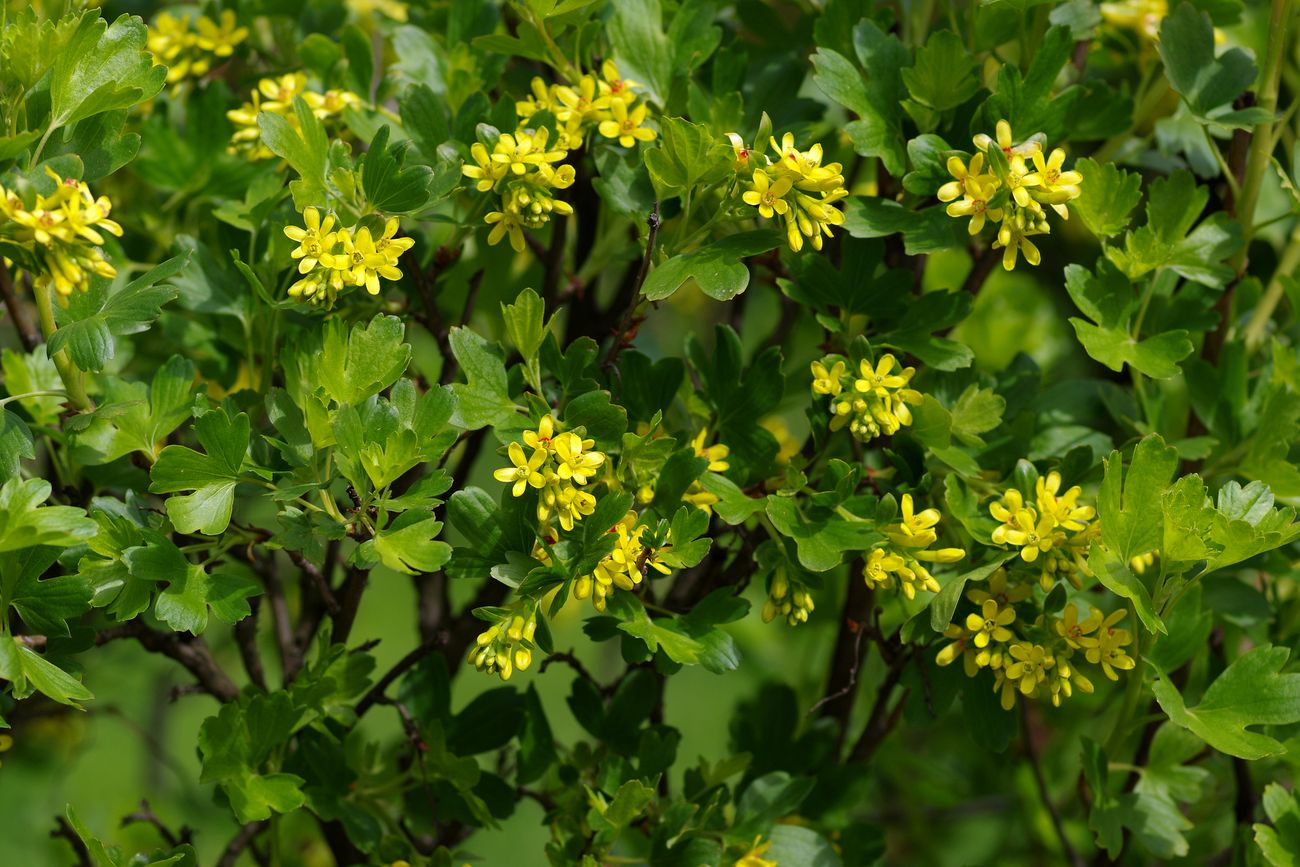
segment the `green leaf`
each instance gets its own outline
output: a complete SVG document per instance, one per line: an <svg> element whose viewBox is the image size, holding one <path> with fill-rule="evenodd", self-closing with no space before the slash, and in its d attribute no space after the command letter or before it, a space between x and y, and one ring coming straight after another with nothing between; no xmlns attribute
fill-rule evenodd
<svg viewBox="0 0 1300 867"><path fill-rule="evenodd" d="M210 575L203 566L186 563L180 578L172 571L167 576L171 584L158 595L155 605L155 615L177 632L186 631L196 635L203 633L208 623L210 606L217 618L228 624L235 623L252 613L246 598L260 593L259 585L253 580L231 570L220 570Z"/></svg>
<svg viewBox="0 0 1300 867"><path fill-rule="evenodd" d="M833 513L813 519L806 517L791 497L768 497L766 514L778 531L795 542L798 560L806 568L815 572L824 572L840 564L845 553L866 551L884 539L871 522L849 521Z"/></svg>
<svg viewBox="0 0 1300 867"><path fill-rule="evenodd" d="M844 128L854 143L854 150L862 156L879 157L892 175L899 176L905 174L905 146L901 123L901 102L905 92L898 72L901 68L910 64L911 58L906 48L893 35L887 35L868 19L864 19L855 31L855 45L867 71L867 77L846 57L828 48L819 48L812 58L815 70L813 82L831 99L858 115L859 119L848 123Z"/></svg>
<svg viewBox="0 0 1300 867"><path fill-rule="evenodd" d="M367 200L374 209L386 214L409 214L421 210L429 201L432 169L426 165L417 164L405 166L406 145L395 144L389 147L389 126L383 125L375 134L361 162L362 186Z"/></svg>
<svg viewBox="0 0 1300 867"><path fill-rule="evenodd" d="M969 446L983 446L984 442L978 435L994 430L1001 424L1007 401L991 389L983 389L973 384L966 388L949 409L951 420L951 434Z"/></svg>
<svg viewBox="0 0 1300 867"><path fill-rule="evenodd" d="M544 302L532 288L526 288L516 298L513 304L502 304L502 311L507 336L512 344L526 361L534 360L546 336L545 307Z"/></svg>
<svg viewBox="0 0 1300 867"><path fill-rule="evenodd" d="M901 77L914 101L936 111L945 111L961 105L981 89L974 62L965 47L961 38L950 30L937 30L930 34L925 46L917 50L914 65L901 70Z"/></svg>
<svg viewBox="0 0 1300 867"><path fill-rule="evenodd" d="M1088 228L1100 238L1112 237L1127 228L1131 212L1141 199L1141 175L1122 170L1114 163L1100 164L1090 158L1078 160L1074 167L1083 177L1081 188L1087 191L1069 204L1070 208L1078 214Z"/></svg>
<svg viewBox="0 0 1300 867"><path fill-rule="evenodd" d="M115 378L106 381L102 403L97 407L86 428L77 432L73 441L78 459L87 464L108 463L132 452L140 452L152 462L156 460L165 439L190 417L196 367L190 360L174 355L155 373L151 386L147 387L142 383L128 383Z"/></svg>
<svg viewBox="0 0 1300 867"><path fill-rule="evenodd" d="M1178 466L1178 450L1166 445L1159 436L1153 434L1142 439L1136 447L1126 475L1121 453L1115 450L1104 462L1104 478L1097 496L1097 507L1102 529L1102 538L1114 556L1125 563L1135 556L1161 549L1164 539L1162 499Z"/></svg>
<svg viewBox="0 0 1300 867"><path fill-rule="evenodd" d="M709 127L673 117L659 118L661 133L660 147L645 152L644 161L660 199L666 199L683 194L697 185L712 183L722 179L730 172L734 158L731 147L716 137Z"/></svg>
<svg viewBox="0 0 1300 867"><path fill-rule="evenodd" d="M1126 234L1124 247L1110 246L1105 248L1106 256L1134 281L1158 268L1168 267L1185 278L1213 287L1221 286L1233 277L1235 272L1223 262L1239 250L1243 242L1240 225L1219 210L1192 229L1208 201L1208 190L1197 185L1190 172L1180 170L1153 183L1149 190L1146 224Z"/></svg>
<svg viewBox="0 0 1300 867"><path fill-rule="evenodd" d="M7 348L0 355L0 366L4 374L4 386L10 395L20 395L43 391L63 391L62 381L54 364L48 357L45 345L40 345L30 353L24 355ZM62 411L63 398L58 394L52 395L20 398L17 402L37 425L51 427L56 426Z"/></svg>
<svg viewBox="0 0 1300 867"><path fill-rule="evenodd" d="M329 142L322 123L300 97L295 97L293 107L296 124L286 117L271 112L260 112L257 117L263 143L276 155L286 160L300 177L290 185L296 209L300 212L310 206L325 207L329 204L326 180Z"/></svg>
<svg viewBox="0 0 1300 867"><path fill-rule="evenodd" d="M170 445L164 448L152 469L150 491L157 493L194 492L188 495L170 497L166 504L168 515L178 532L217 535L223 532L230 522L236 486L250 439L250 423L247 415L240 413L233 418L221 410L202 415L195 423L197 435L207 454L200 453L184 446Z"/></svg>
<svg viewBox="0 0 1300 867"><path fill-rule="evenodd" d="M1241 48L1231 48L1216 58L1214 26L1209 15L1187 2L1182 2L1162 20L1157 45L1170 83L1199 117L1208 118L1214 109L1231 103L1254 82L1257 70L1249 54Z"/></svg>
<svg viewBox="0 0 1300 867"><path fill-rule="evenodd" d="M1241 656L1219 675L1205 692L1199 704L1187 708L1182 696L1167 677L1160 677L1151 686L1161 707L1173 722L1189 730L1220 752L1251 760L1285 753L1284 745L1271 737L1248 729L1253 725L1287 725L1300 721L1300 674L1281 674L1291 652L1287 648L1265 645L1254 649Z"/></svg>
<svg viewBox="0 0 1300 867"><path fill-rule="evenodd" d="M943 633L952 620L953 615L969 581L984 581L1008 561L1019 555L1013 551L1001 555L989 563L971 570L945 583L939 593L934 596L930 603L930 622L932 630L938 633Z"/></svg>
<svg viewBox="0 0 1300 867"><path fill-rule="evenodd" d="M663 19L660 0L627 0L613 6L606 24L608 34L620 72L624 79L641 82L646 89L650 100L662 107L666 104L672 82L674 49L663 29Z"/></svg>
<svg viewBox="0 0 1300 867"><path fill-rule="evenodd" d="M1132 603L1139 618L1149 632L1167 634L1168 630L1155 609L1148 588L1129 566L1127 561L1116 558L1112 552L1105 550L1094 541L1091 546L1088 561L1089 568L1105 588Z"/></svg>
<svg viewBox="0 0 1300 867"><path fill-rule="evenodd" d="M435 539L442 529L442 523L434 518L423 515L418 511L413 510L403 514L389 527L377 533L373 541L374 552L383 564L396 571L408 574L432 573L438 570L451 558L451 546Z"/></svg>
<svg viewBox="0 0 1300 867"><path fill-rule="evenodd" d="M669 297L689 281L693 280L706 295L720 301L730 300L745 291L749 282L749 271L742 259L775 249L781 242L779 234L769 228L730 235L693 252L677 255L658 266L650 273L642 287L642 293L653 302Z"/></svg>
<svg viewBox="0 0 1300 867"><path fill-rule="evenodd" d="M406 369L411 357L411 347L404 342L404 325L398 317L380 313L367 324L354 326L349 332L341 319L331 320L325 331L319 367L320 382L331 397L340 404L355 406L392 385Z"/></svg>
<svg viewBox="0 0 1300 867"><path fill-rule="evenodd" d="M1255 842L1266 861L1273 867L1293 867L1300 862L1300 803L1293 794L1277 783L1270 783L1264 789L1262 803L1271 825L1257 823L1253 825Z"/></svg>
<svg viewBox="0 0 1300 867"><path fill-rule="evenodd" d="M35 689L56 702L74 707L81 707L77 702L93 699L93 695L81 682L24 644L16 636L2 635L0 639L0 678L11 681L14 697L21 698L27 696Z"/></svg>
<svg viewBox="0 0 1300 867"><path fill-rule="evenodd" d="M16 610L30 630L50 636L70 636L68 621L76 619L89 609L93 593L89 579L79 575L64 575L41 580L40 576L53 563L59 548L27 548L22 556L11 555L0 564L0 575L3 579L3 593L0 598Z"/></svg>
<svg viewBox="0 0 1300 867"><path fill-rule="evenodd" d="M8 480L0 488L0 555L28 548L45 545L65 547L75 545L96 534L98 526L82 509L70 506L42 506L51 494L51 485L42 479L22 480L16 477Z"/></svg>
<svg viewBox="0 0 1300 867"><path fill-rule="evenodd" d="M1273 495L1265 484L1255 481L1243 488L1235 481L1228 482L1220 491L1217 505L1212 503L1199 476L1188 476L1180 480L1165 493L1162 503L1164 534L1161 556L1169 562L1189 564L1205 560L1201 577L1290 543L1300 536L1300 524L1295 523L1295 510L1291 507L1273 508Z"/></svg>
<svg viewBox="0 0 1300 867"><path fill-rule="evenodd" d="M65 47L56 54L49 83L51 126L62 127L101 112L127 108L151 98L160 92L165 83L166 67L153 65L152 56L146 51L147 29L140 17L123 15L109 25L101 18L98 9L83 14Z"/></svg>
<svg viewBox="0 0 1300 867"><path fill-rule="evenodd" d="M452 423L469 431L491 425L501 425L517 412L510 395L505 363L493 350L490 343L467 327L452 327L449 336L450 347L466 379L466 383L452 383L451 388L457 399L457 410Z"/></svg>
<svg viewBox="0 0 1300 867"><path fill-rule="evenodd" d="M189 255L185 254L167 260L116 290L112 281L93 276L88 292L72 294L65 307L56 307L56 317L59 326L48 342L48 351L54 355L66 348L74 363L84 371L100 371L116 354L116 338L145 331L159 316L162 306L178 297L181 291L166 281L175 276L188 265Z"/></svg>

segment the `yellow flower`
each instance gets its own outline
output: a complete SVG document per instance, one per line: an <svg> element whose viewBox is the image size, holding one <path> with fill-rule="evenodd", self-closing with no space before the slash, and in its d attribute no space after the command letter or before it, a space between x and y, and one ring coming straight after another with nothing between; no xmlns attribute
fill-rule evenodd
<svg viewBox="0 0 1300 867"><path fill-rule="evenodd" d="M1006 663L1001 670L1001 705L1008 710L1014 706L1016 690L1027 697L1033 695L1037 689L1047 678L1047 673L1055 664L1055 659L1046 648L1040 645L1022 641L1012 644L1008 651L1011 661Z"/></svg>
<svg viewBox="0 0 1300 867"><path fill-rule="evenodd" d="M957 156L950 157L947 162L948 171L956 179L941 186L937 192L938 199L943 202L950 202L964 196L966 182L970 177L978 178L983 167L984 153L977 152L970 161L969 166Z"/></svg>
<svg viewBox="0 0 1300 867"><path fill-rule="evenodd" d="M778 867L778 861L765 859L761 857L772 845L772 841L763 842L761 836L756 836L749 850L735 862L734 867Z"/></svg>
<svg viewBox="0 0 1300 867"><path fill-rule="evenodd" d="M299 260L299 272L305 275L315 268L321 258L332 253L338 236L331 230L335 222L335 216L331 213L322 220L316 207L308 207L303 211L304 227L286 226L284 230L285 235L292 240L299 242L299 246L291 253L291 257Z"/></svg>
<svg viewBox="0 0 1300 867"><path fill-rule="evenodd" d="M942 648L936 656L936 663L940 666L950 665L960 655L963 660L963 667L967 676L972 677L976 676L980 668L975 652L971 648L971 633L956 624L949 624L943 633L946 638L951 639L951 643Z"/></svg>
<svg viewBox="0 0 1300 867"><path fill-rule="evenodd" d="M591 450L595 443L594 439L583 439L569 431L556 436L552 443L553 452L557 465L557 476L564 481L572 481L579 485L585 485L594 471L604 464L606 457L603 453Z"/></svg>
<svg viewBox="0 0 1300 867"><path fill-rule="evenodd" d="M968 231L970 235L977 235L985 224L986 219L1002 220L1003 208L989 208L989 202L995 191L996 179L989 176L982 178L967 175L964 184L963 199L949 204L945 210L948 215L954 217L970 216Z"/></svg>
<svg viewBox="0 0 1300 867"><path fill-rule="evenodd" d="M408 4L397 0L346 0L347 5L363 23L370 21L376 12L399 22L406 22L408 18Z"/></svg>
<svg viewBox="0 0 1300 867"><path fill-rule="evenodd" d="M756 170L752 177L752 188L741 196L744 202L756 208L763 217L770 219L776 214L785 215L789 209L789 204L783 198L792 188L792 179L787 177L779 179L773 185L764 170Z"/></svg>
<svg viewBox="0 0 1300 867"><path fill-rule="evenodd" d="M734 132L730 132L725 134L733 148L734 160L733 167L738 173L748 168L751 156L751 151L745 144L740 135Z"/></svg>
<svg viewBox="0 0 1300 867"><path fill-rule="evenodd" d="M1056 620L1055 627L1056 631L1072 649L1084 649L1084 639L1099 628L1103 619L1102 611L1094 607L1086 620L1079 621L1077 607L1073 604L1067 604L1060 619Z"/></svg>
<svg viewBox="0 0 1300 867"><path fill-rule="evenodd" d="M1004 248L1003 266L1006 271L1013 270L1017 261L1017 254L1023 254L1026 261L1035 266L1040 263L1041 253L1028 238L1030 234L1043 234L1043 229L1026 222L1022 212L1013 219L1004 219L999 229L997 238L992 245L993 249Z"/></svg>
<svg viewBox="0 0 1300 867"><path fill-rule="evenodd" d="M967 616L965 627L972 633L974 646L984 649L991 641L1006 642L1011 640L1013 633L1006 627L1016 620L1016 612L1009 606L1001 608L995 600L989 599L982 604L980 614L972 613Z"/></svg>
<svg viewBox="0 0 1300 867"><path fill-rule="evenodd" d="M1026 563L1033 563L1042 553L1050 551L1057 540L1057 535L1053 532L1056 524L1050 515L1044 515L1036 520L1032 510L1024 509L1015 514L1015 527L1004 532L1003 537L1008 544L1021 549L1020 556Z"/></svg>
<svg viewBox="0 0 1300 867"><path fill-rule="evenodd" d="M637 82L623 79L614 61L606 59L601 65L601 80L598 85L602 93L607 93L617 101L628 103L635 100L635 94L630 89L641 86Z"/></svg>
<svg viewBox="0 0 1300 867"><path fill-rule="evenodd" d="M612 139L617 139L620 145L626 148L632 148L637 141L653 141L656 137L655 131L641 125L646 119L648 109L645 103L638 104L629 111L628 103L621 99L613 99L610 106L611 119L604 120L596 127L601 136Z"/></svg>
<svg viewBox="0 0 1300 867"><path fill-rule="evenodd" d="M541 77L535 76L531 80L530 85L531 95L523 100L516 101L516 113L519 118L527 119L542 111L554 111L556 106L552 94L553 88L549 88Z"/></svg>
<svg viewBox="0 0 1300 867"><path fill-rule="evenodd" d="M768 597L762 610L762 619L769 624L778 615L785 617L788 624L794 626L806 622L815 607L813 599L806 586L798 580L791 581L787 575L785 565L781 564L774 569L769 581Z"/></svg>
<svg viewBox="0 0 1300 867"><path fill-rule="evenodd" d="M522 496L528 486L540 489L546 482L539 470L547 456L545 450L536 449L531 456L526 456L522 447L518 442L511 442L508 448L508 456L513 466L494 470L494 477L497 481L509 483L513 482L512 494L516 497Z"/></svg>
<svg viewBox="0 0 1300 867"><path fill-rule="evenodd" d="M562 161L567 153L557 150L546 150L550 131L544 127L537 131L522 129L513 134L507 133L500 135L491 156L492 161L505 166L515 175L523 175L531 168L546 163Z"/></svg>
<svg viewBox="0 0 1300 867"><path fill-rule="evenodd" d="M707 470L713 472L724 472L729 469L729 464L726 460L729 454L729 447L720 443L708 447L704 446L708 433L707 429L702 429L693 441L693 446L696 456L708 459Z"/></svg>
<svg viewBox="0 0 1300 867"><path fill-rule="evenodd" d="M258 83L258 89L266 101L262 103L262 110L285 113L292 112L292 104L295 97L303 95L307 87L307 78L304 72L287 73L276 78L263 78Z"/></svg>
<svg viewBox="0 0 1300 867"><path fill-rule="evenodd" d="M1081 193L1082 175L1076 171L1062 171L1064 160L1066 155L1064 149L1056 148L1045 160L1041 150L1035 151L1032 155L1035 171L1024 178L1024 185L1033 188L1031 192L1035 200L1044 203L1050 204L1062 219L1068 219L1068 210L1063 203L1078 197Z"/></svg>
<svg viewBox="0 0 1300 867"><path fill-rule="evenodd" d="M487 224L494 225L488 236L488 245L496 245L508 234L512 248L517 252L523 252L526 245L518 215L512 212L493 211L487 214L484 219Z"/></svg>
<svg viewBox="0 0 1300 867"><path fill-rule="evenodd" d="M886 588L891 586L893 574L903 568L905 564L901 557L882 548L876 548L870 552L863 566L863 576L869 586Z"/></svg>
<svg viewBox="0 0 1300 867"><path fill-rule="evenodd" d="M995 127L996 139L991 138L985 134L978 134L972 139L975 146L985 152L991 147L997 146L1009 160L1013 154L1027 155L1041 149L1040 137L1033 137L1019 144L1015 144L1010 124L1007 120L1003 119L997 122Z"/></svg>
<svg viewBox="0 0 1300 867"><path fill-rule="evenodd" d="M337 262L342 259L346 268L337 270L348 270L352 285L365 286L370 295L377 295L380 290L379 277L394 281L401 279L402 273L385 255L377 250L369 229L363 226L356 233L354 238L348 230L340 231L339 236L343 249L341 256L331 257Z"/></svg>
<svg viewBox="0 0 1300 867"><path fill-rule="evenodd" d="M1113 612L1102 621L1094 634L1080 638L1079 643L1085 650L1086 657L1089 662L1100 665L1108 678L1113 681L1119 680L1115 669L1130 670L1135 667L1135 661L1122 649L1132 641L1132 635L1127 629L1115 628L1115 624L1126 616L1128 610L1121 608Z"/></svg>
<svg viewBox="0 0 1300 867"><path fill-rule="evenodd" d="M196 22L197 36L194 44L200 49L222 58L231 56L236 46L244 41L249 36L249 29L238 25L234 10L226 9L220 13L218 22L206 16L200 16Z"/></svg>
<svg viewBox="0 0 1300 867"><path fill-rule="evenodd" d="M558 120L563 123L575 118L582 122L589 122L601 119L611 104L611 95L600 92L596 78L589 74L581 76L576 88L558 84L554 89L554 96L559 105L555 107L555 113Z"/></svg>
<svg viewBox="0 0 1300 867"><path fill-rule="evenodd" d="M941 517L939 510L932 508L926 509L918 513L914 513L914 502L911 494L904 494L901 499L902 520L898 523L890 525L886 532L893 543L908 547L924 547L936 541L937 537L933 529L938 523Z"/></svg>
<svg viewBox="0 0 1300 867"><path fill-rule="evenodd" d="M842 389L841 379L846 374L846 365L844 361L835 361L829 371L823 362L812 362L811 369L813 376L812 389L815 393L833 396L839 395Z"/></svg>
<svg viewBox="0 0 1300 867"><path fill-rule="evenodd" d="M331 89L321 94L311 91L306 91L302 96L304 101L313 112L316 117L323 120L341 114L347 107L360 104L362 100L357 94L344 90Z"/></svg>
<svg viewBox="0 0 1300 867"><path fill-rule="evenodd" d="M477 142L471 146L471 155L476 165L465 164L461 167L463 175L476 181L476 189L481 192L489 191L510 171L509 165L498 161L494 161L484 145Z"/></svg>
<svg viewBox="0 0 1300 867"><path fill-rule="evenodd" d="M554 436L554 418L547 414L540 419L537 431L525 431L523 435L524 443L531 448L549 450L553 448L552 440Z"/></svg>

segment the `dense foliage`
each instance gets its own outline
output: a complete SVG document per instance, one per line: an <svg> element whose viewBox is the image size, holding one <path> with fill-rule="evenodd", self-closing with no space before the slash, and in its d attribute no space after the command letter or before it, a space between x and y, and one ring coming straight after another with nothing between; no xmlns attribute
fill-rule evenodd
<svg viewBox="0 0 1300 867"><path fill-rule="evenodd" d="M79 4L5 1L0 19L0 290L4 303L0 444L0 698L5 864L617 865L1295 864L1300 858L1300 802L1290 793L1300 721L1300 569L1300 350L1300 25L1293 0L1005 0L875 3L862 0L346 0Z"/></svg>

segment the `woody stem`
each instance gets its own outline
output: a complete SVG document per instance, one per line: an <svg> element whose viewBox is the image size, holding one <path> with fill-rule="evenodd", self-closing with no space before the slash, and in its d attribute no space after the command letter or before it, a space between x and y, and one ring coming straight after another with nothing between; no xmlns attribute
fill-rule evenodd
<svg viewBox="0 0 1300 867"><path fill-rule="evenodd" d="M91 402L86 392L82 372L76 368L65 350L61 350L51 356L66 390L70 402L76 409L84 411L91 408ZM57 330L55 317L52 285L47 281L36 281L33 285L41 328L47 342Z"/></svg>

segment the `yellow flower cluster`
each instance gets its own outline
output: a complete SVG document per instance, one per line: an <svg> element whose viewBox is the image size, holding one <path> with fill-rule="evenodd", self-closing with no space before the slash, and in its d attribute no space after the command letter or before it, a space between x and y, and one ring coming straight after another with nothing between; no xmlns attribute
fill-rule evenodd
<svg viewBox="0 0 1300 867"><path fill-rule="evenodd" d="M200 78L209 72L214 62L233 56L234 48L248 38L249 28L238 25L234 11L228 9L221 12L217 20L204 15L192 20L189 15L177 16L165 11L158 14L148 31L147 50L154 55L156 64L168 66L166 82L176 84L189 77Z"/></svg>
<svg viewBox="0 0 1300 867"><path fill-rule="evenodd" d="M636 512L630 511L608 532L617 536L616 544L612 552L602 559L591 574L580 576L574 586L574 596L578 599L592 598L593 606L600 612L605 611L607 598L612 594L615 588L631 591L643 582L646 567L650 567L663 574L668 574L672 570L660 560L660 551L646 546L642 540L646 527L637 525L638 517Z"/></svg>
<svg viewBox="0 0 1300 867"><path fill-rule="evenodd" d="M288 294L293 298L329 308L335 303L340 292L349 286L364 287L372 296L380 292L380 277L392 281L400 280L403 274L397 266L400 256L414 244L413 238L395 237L400 223L395 216L386 222L382 234L376 239L367 226L335 229L335 216L329 213L322 219L317 208L309 207L303 211L304 227L286 226L283 233L299 245L290 255L299 261L298 270L302 278L289 287Z"/></svg>
<svg viewBox="0 0 1300 867"><path fill-rule="evenodd" d="M1099 6L1102 19L1113 26L1134 30L1146 40L1153 43L1158 42L1160 24L1169 12L1168 0L1120 0L1120 2L1104 2Z"/></svg>
<svg viewBox="0 0 1300 867"><path fill-rule="evenodd" d="M515 670L524 671L531 665L535 631L537 627L536 610L534 607L514 613L507 611L501 616L500 620L478 635L470 651L469 661L480 671L490 674L496 674L504 681L508 681Z"/></svg>
<svg viewBox="0 0 1300 867"><path fill-rule="evenodd" d="M1128 614L1122 607L1108 615L1093 606L1085 620L1079 621L1079 609L1071 602L1060 615L1046 615L1017 634L1022 625L1015 606L1033 594L1030 583L1010 583L1007 571L1001 568L991 577L988 590L972 589L965 596L977 608L959 623L951 623L943 634L952 641L936 657L937 664L947 666L961 656L967 676L973 677L986 668L994 673L994 690L999 693L1002 706L1009 711L1014 705L1018 694L1030 698L1048 696L1056 707L1076 689L1088 694L1095 690L1092 681L1073 664L1076 653L1092 664L1099 665L1107 679L1118 680L1117 670L1131 670L1136 664L1124 649L1132 640L1131 632L1116 625Z"/></svg>
<svg viewBox="0 0 1300 867"><path fill-rule="evenodd" d="M833 205L848 195L840 163L821 164L824 150L819 142L806 151L796 149L793 133L785 133L780 143L773 136L769 141L776 160L746 148L736 134L730 132L737 172L749 187L741 194L744 203L755 208L764 219L783 219L790 250L801 251L806 238L814 249L822 250L823 236L832 237L832 226L841 226L844 221L843 213Z"/></svg>
<svg viewBox="0 0 1300 867"><path fill-rule="evenodd" d="M908 406L922 403L922 394L908 386L917 371L915 367L900 367L893 354L884 354L874 366L867 358L859 361L859 376L849 375L847 362L842 358L830 356L811 365L813 379L811 387L815 394L830 396L832 413L830 430L839 430L847 425L852 435L864 444L881 435L892 435L912 423L912 415Z"/></svg>
<svg viewBox="0 0 1300 867"><path fill-rule="evenodd" d="M257 87L251 91L250 100L237 109L228 110L227 117L236 126L227 151L232 154L242 154L249 160L269 159L275 155L261 140L257 117L260 112L268 112L281 115L297 128L298 123L293 108L294 97L301 97L316 117L325 122L336 121L347 107L361 104L362 100L357 94L344 90L333 89L322 92L309 89L306 73L296 72L273 78L260 79Z"/></svg>
<svg viewBox="0 0 1300 867"><path fill-rule="evenodd" d="M111 280L117 273L100 248L105 242L101 231L121 237L122 227L110 218L111 202L106 196L94 197L85 183L72 178L63 178L47 166L45 174L55 182L55 190L49 195L36 194L33 207L29 209L18 194L0 187L0 239L28 250L39 264L39 269L31 275L39 285L52 284L59 294L66 296L77 290L86 291L91 273Z"/></svg>
<svg viewBox="0 0 1300 867"><path fill-rule="evenodd" d="M648 104L639 101L633 88L641 86L636 82L623 79L614 61L604 60L599 73L584 73L576 83L548 84L538 76L532 79L530 96L516 103L516 113L521 119L528 120L541 112L550 112L557 120L559 132L557 148L567 151L581 147L588 133L594 128L602 138L617 140L622 147L631 148L639 141L653 141L657 135L655 130L644 125L648 115Z"/></svg>
<svg viewBox="0 0 1300 867"><path fill-rule="evenodd" d="M938 540L934 528L942 517L937 509L930 508L916 513L911 494L904 494L901 501L902 521L886 526L885 533L888 541L868 554L862 570L863 576L869 587L889 589L897 583L904 596L912 600L919 589L938 593L940 586L923 563L953 563L963 558L967 552L959 548L928 549Z"/></svg>
<svg viewBox="0 0 1300 867"><path fill-rule="evenodd" d="M595 510L595 496L580 489L589 483L606 461L606 454L593 450L594 440L584 439L574 432L556 433L554 419L549 415L542 418L536 431L525 431L522 444L512 441L507 451L511 466L495 470L494 477L500 482L513 483L512 494L521 497L530 486L540 492L536 514L544 528L555 519L565 531L572 530L577 522Z"/></svg>
<svg viewBox="0 0 1300 867"><path fill-rule="evenodd" d="M1005 119L996 124L996 140L982 133L973 138L977 151L968 163L956 156L949 158L947 167L954 180L942 186L937 194L940 201L949 202L946 213L954 218L969 217L968 233L978 235L988 220L1000 224L992 247L1003 249L1003 265L1006 270L1013 269L1021 253L1032 266L1040 263L1040 254L1030 237L1051 233L1044 206L1050 207L1063 219L1069 219L1065 203L1080 196L1082 177L1078 172L1062 170L1066 154L1059 147L1045 157L1041 133L1019 143L1015 142L1010 125Z"/></svg>
<svg viewBox="0 0 1300 867"><path fill-rule="evenodd" d="M474 181L477 191L499 194L499 207L486 215L484 221L492 227L487 242L494 246L507 237L517 253L525 249L524 229L541 229L555 214L567 216L574 212L571 205L555 195L573 184L576 170L570 165L557 166L572 151L581 147L593 126L604 138L615 139L626 148L656 138L655 130L643 126L648 110L644 103L638 104L633 82L622 80L614 62L605 60L600 75L584 74L576 84L547 84L538 76L531 81L532 96L515 104L520 126L512 133L501 133L490 149L481 142L471 146L472 163L464 164L462 174ZM556 140L550 141L550 128L529 126L529 122L542 111L554 116L557 126Z"/></svg>
<svg viewBox="0 0 1300 867"><path fill-rule="evenodd" d="M806 622L815 607L813 599L806 586L796 578L788 577L786 567L782 564L776 567L769 580L768 595L762 610L762 618L765 623L769 623L779 615L785 618L790 627Z"/></svg>
<svg viewBox="0 0 1300 867"><path fill-rule="evenodd" d="M1020 548L1020 559L1039 568L1039 580L1044 590L1050 590L1059 576L1068 579L1076 588L1081 586L1081 575L1092 575L1086 560L1091 542L1099 537L1100 525L1092 521L1097 513L1092 506L1080 504L1081 488L1077 485L1060 494L1062 481L1059 473L1054 471L1036 481L1034 503L1026 503L1019 489L1007 489L1001 498L989 504L989 513L1001 523L992 533L993 543Z"/></svg>
<svg viewBox="0 0 1300 867"><path fill-rule="evenodd" d="M725 472L731 467L727 459L729 455L729 447L721 443L705 446L709 432L705 427L696 436L692 443L696 456L708 460L706 471L720 473ZM719 500L718 496L707 491L699 481L695 479L683 494L682 501L703 510L707 514L712 514L712 508ZM637 491L637 500L642 504L648 504L653 501L655 494L655 487L653 483L647 483L640 486Z"/></svg>

